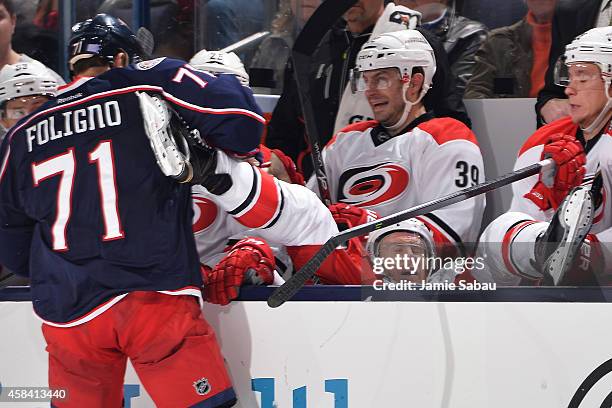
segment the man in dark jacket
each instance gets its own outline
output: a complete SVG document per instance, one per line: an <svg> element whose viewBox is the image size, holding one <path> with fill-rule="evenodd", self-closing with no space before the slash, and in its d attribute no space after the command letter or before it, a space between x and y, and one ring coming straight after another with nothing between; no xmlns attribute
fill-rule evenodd
<svg viewBox="0 0 612 408"><path fill-rule="evenodd" d="M490 32L488 38L475 55L475 63L473 72L464 94L465 99L475 98L512 97L520 98L535 97L544 84L545 72L548 66L552 20L555 8L556 0L527 0L528 14L516 23L508 26L495 29Z"/></svg>
<svg viewBox="0 0 612 408"><path fill-rule="evenodd" d="M397 3L422 13L422 27L427 29L437 36L442 43L447 54L451 69L457 88L462 95L471 76L475 62L474 56L487 37L487 29L484 24L464 17L457 14L452 0L397 0Z"/></svg>
<svg viewBox="0 0 612 408"><path fill-rule="evenodd" d="M342 94L348 82L350 69L354 68L356 55L369 38L374 26L384 10L383 0L361 0L344 15L346 21L340 21L328 31L314 55L310 66L311 94L321 146L325 145L333 136L335 120ZM287 65L285 76L284 90L277 104L269 125L266 143L269 147L280 149L293 159L306 178L312 174L312 164L309 157L310 147L305 137L305 128L294 76L291 58ZM461 94L457 92L444 49L435 36L425 30L420 30L433 47L437 62L437 69L433 82L440 85L430 91L425 99L425 104L428 110L433 109L436 115L452 117L469 125L471 124L463 103Z"/></svg>
<svg viewBox="0 0 612 408"><path fill-rule="evenodd" d="M563 87L555 85L553 80L554 68L559 56L564 52L566 46L578 35L593 27L610 25L610 11L605 8L612 7L607 0L559 0L552 23L552 38L548 69L546 75L544 88L540 91L536 105L536 109L539 124L549 123L569 114L569 105L565 96Z"/></svg>

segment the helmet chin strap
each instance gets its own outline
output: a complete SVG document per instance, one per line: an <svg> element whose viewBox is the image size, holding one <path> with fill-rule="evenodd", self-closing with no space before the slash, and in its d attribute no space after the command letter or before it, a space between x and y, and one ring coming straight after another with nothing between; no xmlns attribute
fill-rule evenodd
<svg viewBox="0 0 612 408"><path fill-rule="evenodd" d="M400 118L394 125L385 126L391 133L395 133L401 131L406 125L406 121L411 111L413 106L420 102L426 93L429 88L424 85L419 96L416 101L412 102L407 99L407 92L410 82L404 82L402 89L402 94L403 100L405 104L404 109Z"/></svg>
<svg viewBox="0 0 612 408"><path fill-rule="evenodd" d="M611 83L611 79L605 79L605 86L607 101L605 105L593 122L585 128L581 126L582 132L591 134L600 129L604 124L605 119L612 108L612 98L609 93Z"/></svg>

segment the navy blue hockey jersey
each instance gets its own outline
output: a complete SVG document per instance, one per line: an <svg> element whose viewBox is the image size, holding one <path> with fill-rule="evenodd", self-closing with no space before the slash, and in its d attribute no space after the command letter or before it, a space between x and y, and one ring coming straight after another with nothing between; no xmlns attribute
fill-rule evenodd
<svg viewBox="0 0 612 408"><path fill-rule="evenodd" d="M182 61L160 58L121 69L113 69L95 78L80 78L60 91L56 101L49 103L17 124L5 138L0 151L0 262L20 274L30 276L34 310L44 320L56 325L74 325L90 319L103 312L132 290L153 290L171 294L199 294L201 280L191 224L193 216L189 186L178 184L159 170L145 134L136 91L156 92L162 94L191 126L197 128L211 145L243 155L257 150L264 121L249 89L244 87L231 75L212 76L193 69Z"/></svg>

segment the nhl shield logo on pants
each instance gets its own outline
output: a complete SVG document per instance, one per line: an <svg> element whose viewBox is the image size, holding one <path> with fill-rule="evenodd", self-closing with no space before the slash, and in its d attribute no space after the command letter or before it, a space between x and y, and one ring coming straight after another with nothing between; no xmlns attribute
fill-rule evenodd
<svg viewBox="0 0 612 408"><path fill-rule="evenodd" d="M195 389L197 393L197 394L203 396L207 394L211 391L211 387L209 381L205 378L201 378L193 383Z"/></svg>

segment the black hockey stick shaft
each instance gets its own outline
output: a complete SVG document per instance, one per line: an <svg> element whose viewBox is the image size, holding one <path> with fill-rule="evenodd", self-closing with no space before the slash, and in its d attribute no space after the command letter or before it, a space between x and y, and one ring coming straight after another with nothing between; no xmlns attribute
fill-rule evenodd
<svg viewBox="0 0 612 408"><path fill-rule="evenodd" d="M388 216L343 231L331 237L313 257L296 273L272 293L267 301L268 305L274 308L281 305L292 297L308 280L312 278L325 259L339 246L351 239L414 217L419 216L496 189L539 173L540 171L554 168L554 161L550 158L534 164L499 177L499 178L476 185L424 203Z"/></svg>
<svg viewBox="0 0 612 408"><path fill-rule="evenodd" d="M294 74L306 130L306 136L310 145L314 171L315 176L322 200L327 206L331 205L331 196L321 152L320 137L316 122L310 88L312 57L326 33L341 16L355 4L358 0L325 0L314 12L296 38L292 52Z"/></svg>

